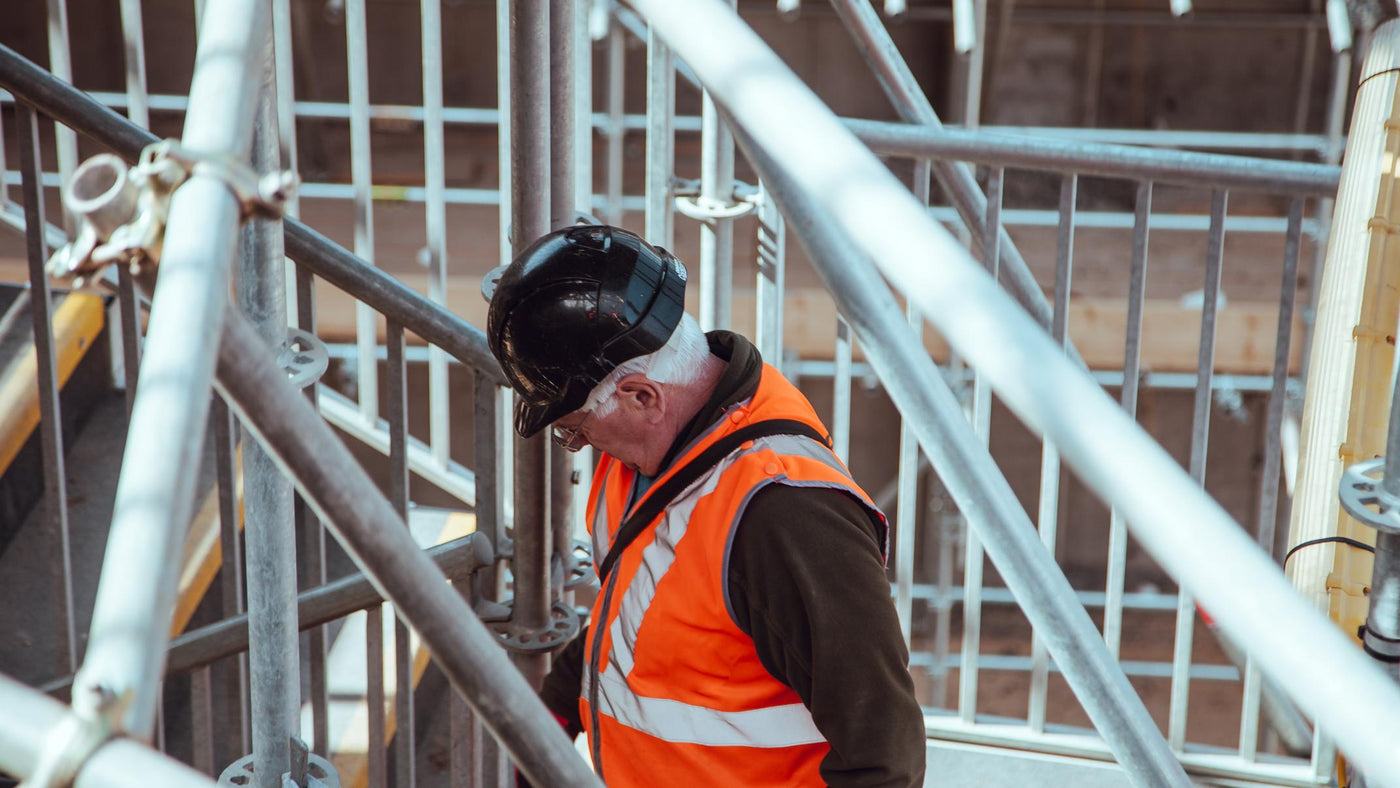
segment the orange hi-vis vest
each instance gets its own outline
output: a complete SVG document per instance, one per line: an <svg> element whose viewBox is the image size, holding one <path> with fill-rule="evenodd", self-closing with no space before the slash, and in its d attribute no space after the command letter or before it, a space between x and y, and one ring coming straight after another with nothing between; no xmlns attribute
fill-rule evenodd
<svg viewBox="0 0 1400 788"><path fill-rule="evenodd" d="M752 495L771 483L848 491L883 522L883 517L828 446L808 436L779 434L744 442L677 495L617 557L594 604L585 650L580 714L598 775L611 786L718 785L775 786L823 784L818 767L830 748L797 694L762 667L751 638L736 625L728 597L728 556L736 527ZM744 427L771 420L798 421L826 434L808 401L771 366L764 364L755 396L726 410L725 415L681 455L642 495L634 495L635 472L605 454L598 467L588 506L595 561L601 565L622 523L672 476L710 446Z"/></svg>

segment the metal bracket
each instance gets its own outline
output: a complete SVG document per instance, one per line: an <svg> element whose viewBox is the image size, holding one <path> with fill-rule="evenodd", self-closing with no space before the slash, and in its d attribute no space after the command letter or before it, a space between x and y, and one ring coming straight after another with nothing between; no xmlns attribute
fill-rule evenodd
<svg viewBox="0 0 1400 788"><path fill-rule="evenodd" d="M282 773L280 783L283 788L340 788L340 781L337 771L330 761L309 751L307 744L297 735L290 738L290 771ZM221 788L245 788L256 784L254 772L255 755L250 754L240 758L225 768L218 778L217 785Z"/></svg>
<svg viewBox="0 0 1400 788"><path fill-rule="evenodd" d="M564 582L565 590L571 590L594 583L597 579L596 571L592 558L590 544L584 540L574 540L571 553L572 562Z"/></svg>
<svg viewBox="0 0 1400 788"><path fill-rule="evenodd" d="M1400 534L1400 499L1384 491L1383 487L1385 458L1378 458L1354 464L1345 470L1340 483L1340 501L1343 508L1355 519L1382 532Z"/></svg>
<svg viewBox="0 0 1400 788"><path fill-rule="evenodd" d="M283 343L277 359L278 363L287 374L290 384L299 389L304 389L318 381L328 368L329 360L328 350L324 343L311 333L298 329L289 329L287 340Z"/></svg>
<svg viewBox="0 0 1400 788"><path fill-rule="evenodd" d="M45 268L50 276L59 279L73 278L79 288L111 264L124 264L136 275L159 264L171 197L177 188L195 174L222 180L239 202L242 220L252 215L279 218L297 180L291 171L272 172L261 176L233 157L189 151L170 139L145 147L136 166L129 169L121 159L111 154L100 154L85 161L71 176L64 204L82 220L76 240L53 253Z"/></svg>
<svg viewBox="0 0 1400 788"><path fill-rule="evenodd" d="M699 196L699 182L691 180L676 181L674 205L677 212L706 224L733 220L755 211L762 200L761 192L757 187L741 182L735 181L729 203Z"/></svg>
<svg viewBox="0 0 1400 788"><path fill-rule="evenodd" d="M485 611L491 618L482 615L482 620L508 650L526 654L552 651L573 639L579 633L581 622L578 614L571 606L561 601L551 605L549 625L539 629L525 629L516 625L513 620L514 599L491 604ZM478 611L482 613L482 606L478 606ZM505 619L499 618L504 613Z"/></svg>

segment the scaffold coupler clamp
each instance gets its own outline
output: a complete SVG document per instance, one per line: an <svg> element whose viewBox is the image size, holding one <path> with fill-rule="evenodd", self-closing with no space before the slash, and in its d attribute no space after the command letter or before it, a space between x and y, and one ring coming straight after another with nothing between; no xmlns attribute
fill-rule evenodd
<svg viewBox="0 0 1400 788"><path fill-rule="evenodd" d="M1387 545L1393 545L1393 537L1400 536L1400 498L1385 489L1385 457L1355 463L1344 471L1340 486L1340 501L1344 510L1359 522L1374 528L1385 537L1377 540L1376 567L1392 564L1383 553L1390 552ZM1388 635L1368 616L1367 622L1359 628L1358 633L1365 651L1376 660L1394 665L1400 664L1400 638L1395 631ZM1377 578L1373 577L1371 593L1376 594ZM1371 613L1377 612L1373 595Z"/></svg>
<svg viewBox="0 0 1400 788"><path fill-rule="evenodd" d="M733 220L754 212L762 201L761 189L739 181L735 182L728 202L701 196L699 182L692 180L680 180L675 182L674 205L677 212L707 225L713 225L718 222Z"/></svg>
<svg viewBox="0 0 1400 788"><path fill-rule="evenodd" d="M286 374L291 385L298 390L303 390L319 381L329 367L329 352L325 344L312 333L299 329L290 328L286 339L279 350L277 361Z"/></svg>
<svg viewBox="0 0 1400 788"><path fill-rule="evenodd" d="M77 703L46 735L29 778L21 783L22 788L68 788L74 784L79 773L94 753L116 736L118 723L132 696L131 692L117 693L99 684L90 690L91 696L88 703Z"/></svg>
<svg viewBox="0 0 1400 788"><path fill-rule="evenodd" d="M100 154L85 161L72 175L64 199L66 208L81 219L77 238L51 255L46 271L55 279L70 280L80 288L112 264L127 265L135 276L159 266L172 194L193 175L214 177L224 183L239 202L241 219L257 216L279 218L296 185L295 175L287 170L260 175L231 156L200 153L184 148L172 139L146 146L133 168L113 154Z"/></svg>

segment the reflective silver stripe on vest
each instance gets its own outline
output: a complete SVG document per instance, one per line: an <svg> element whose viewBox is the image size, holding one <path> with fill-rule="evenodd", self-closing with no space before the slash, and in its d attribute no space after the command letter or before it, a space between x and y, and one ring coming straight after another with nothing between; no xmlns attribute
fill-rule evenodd
<svg viewBox="0 0 1400 788"><path fill-rule="evenodd" d="M672 700L640 696L633 691L623 676L611 666L601 674L598 695L599 711L625 726L665 741L710 746L742 746L760 748L776 748L818 744L826 741L813 722L809 710L800 703L743 711L722 711ZM584 671L583 694L588 697L591 671Z"/></svg>
<svg viewBox="0 0 1400 788"><path fill-rule="evenodd" d="M593 515L592 525L593 557L595 567L600 565L606 556L610 547L609 522L609 514L607 502L606 484L599 491Z"/></svg>
<svg viewBox="0 0 1400 788"><path fill-rule="evenodd" d="M610 662L620 670L623 676L630 675L634 662L636 636L646 612L655 596L658 584L674 563L676 547L687 532L689 520L700 499L714 491L725 471L745 456L769 448L780 454L808 454L812 440L795 436L768 436L757 440L749 447L739 449L724 458L708 473L695 481L678 495L664 511L662 522L657 525L653 541L643 549L641 563L630 582L610 628L611 638Z"/></svg>
<svg viewBox="0 0 1400 788"><path fill-rule="evenodd" d="M655 596L657 585L674 563L676 547L687 532L689 520L699 500L716 488L724 470L745 453L751 453L752 449L738 451L720 462L712 472L698 479L678 495L665 510L661 523L657 525L653 541L643 549L641 563L629 584L610 629L612 637L610 660L621 672L623 676L630 675L633 665L637 632L647 609Z"/></svg>

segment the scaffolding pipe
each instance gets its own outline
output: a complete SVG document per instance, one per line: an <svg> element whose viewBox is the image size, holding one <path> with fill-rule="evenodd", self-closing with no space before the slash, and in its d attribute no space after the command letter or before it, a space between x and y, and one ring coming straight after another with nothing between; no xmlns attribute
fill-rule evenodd
<svg viewBox="0 0 1400 788"><path fill-rule="evenodd" d="M308 401L287 383L284 373L261 352L255 332L239 315L228 314L218 352L219 389L243 421L273 456L379 590L394 603L396 611L418 632L451 681L511 753L523 774L536 785L599 785L588 767L526 681L512 667L500 646L441 572L416 544L397 512Z"/></svg>
<svg viewBox="0 0 1400 788"><path fill-rule="evenodd" d="M1400 689L1298 595L1247 533L1085 374L1062 355L1051 340L927 214L926 210L721 0L671 4L656 0L631 0L701 78L719 102L794 185L812 198L833 230L848 237L859 254L842 260L850 268L868 259L923 311L954 348L986 376L1006 404L1032 429L1057 445L1080 477L1105 500L1120 507L1138 542L1242 644L1247 644L1265 672L1275 678L1366 772L1393 786L1400 777L1400 754L1390 733L1400 727ZM903 413L928 412L933 404L895 397ZM930 424L921 424L926 451L940 451ZM868 287L877 277L867 268L849 284ZM889 309L854 313L869 320L894 313ZM932 382L921 382L910 394L932 391ZM929 363L922 347L913 362Z"/></svg>
<svg viewBox="0 0 1400 788"><path fill-rule="evenodd" d="M730 330L732 323L733 262L734 227L732 219L715 217L700 224L699 283L700 287L699 324L703 330L719 329ZM707 91L702 91L700 207L716 211L729 206L733 200L734 172L734 143L732 135L721 119L712 99ZM730 0L729 5L735 8L735 0Z"/></svg>
<svg viewBox="0 0 1400 788"><path fill-rule="evenodd" d="M874 9L867 0L832 0L832 4L900 116L908 123L941 128L942 124ZM959 162L938 161L934 166L934 174L978 244L987 237L985 230L986 196L977 185L969 167ZM1049 328L1053 317L1051 307L1030 269L1004 227L996 227L1007 279L1018 302L1044 327Z"/></svg>
<svg viewBox="0 0 1400 788"><path fill-rule="evenodd" d="M892 294L870 274L868 255L845 235L834 230L825 208L805 194L802 188L737 125L736 134L748 158L778 200L784 214L853 327L861 345L954 499L984 542L987 551L1089 715L1136 785L1187 785L1188 780L1099 634L1066 578L1036 534L1036 530L951 391L904 320Z"/></svg>
<svg viewBox="0 0 1400 788"><path fill-rule="evenodd" d="M579 98L574 86L576 29L575 4L582 0L549 0L550 76L550 229L554 230L574 224L582 207L575 202L578 184L575 156L577 141L575 125L578 115L576 104ZM560 592L572 569L574 482L574 455L549 444L549 508L548 519L552 546L546 570L551 582L557 578L559 584L553 591Z"/></svg>
<svg viewBox="0 0 1400 788"><path fill-rule="evenodd" d="M1336 196L1341 169L1334 165L1264 159L1230 155L1171 150L1027 136L869 120L845 119L843 124L878 155L916 158L928 157L996 166L1134 179L1199 187L1203 181L1222 189L1244 189L1324 197Z"/></svg>
<svg viewBox="0 0 1400 788"><path fill-rule="evenodd" d="M153 297L139 390L133 408L91 626L87 658L77 676L73 706L84 719L101 720L143 742L149 742L155 720L162 664L173 612L184 537L190 519L208 408L219 327L228 302L229 269L236 249L240 208L234 193L218 177L197 172L173 195L164 242L161 279ZM205 12L182 145L193 152L244 159L249 149L262 65L262 48L270 33L268 4L238 0L210 0Z"/></svg>
<svg viewBox="0 0 1400 788"><path fill-rule="evenodd" d="M39 765L39 755L48 741L63 727L79 724L63 704L0 673L0 707L6 711L0 715L0 772L26 779L32 776ZM72 785L76 788L188 788L192 786L215 786L214 780L131 739L117 738L97 747L80 766Z"/></svg>
<svg viewBox="0 0 1400 788"><path fill-rule="evenodd" d="M674 169L675 59L669 48L649 30L646 35L646 111L644 236L648 242L668 249L673 247L674 227L672 205L672 185ZM701 303L702 314L705 307L703 296Z"/></svg>
<svg viewBox="0 0 1400 788"><path fill-rule="evenodd" d="M513 254L517 255L550 229L551 190L550 31L549 4L534 0L510 0L510 48L511 242ZM550 623L551 592L550 573L551 535L548 529L549 506L547 432L528 439L516 436L514 458L514 516L515 548L512 564L514 579L513 626L525 631L544 630ZM549 667L547 653L519 654L516 661L532 686L539 688Z"/></svg>
<svg viewBox="0 0 1400 788"><path fill-rule="evenodd" d="M291 737L299 732L300 683L299 640L296 617L297 569L292 488L260 445L243 449L244 504L248 615L253 633L249 646L254 765L254 779L260 788L281 788L283 774L291 770ZM283 234L279 219L253 219L244 224L239 267L235 287L238 306L258 332L265 355L274 359L287 335ZM270 57L260 78L251 158L254 171L265 172L280 169L275 73ZM264 55L272 55L270 36L263 44Z"/></svg>

